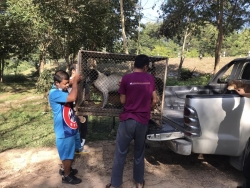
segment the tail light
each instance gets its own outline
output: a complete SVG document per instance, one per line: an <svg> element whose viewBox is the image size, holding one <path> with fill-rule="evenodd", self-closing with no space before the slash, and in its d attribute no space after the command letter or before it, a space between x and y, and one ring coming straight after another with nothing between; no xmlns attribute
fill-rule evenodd
<svg viewBox="0 0 250 188"><path fill-rule="evenodd" d="M201 135L201 131L198 117L196 112L192 107L185 105L184 110L184 122L185 132L185 136L190 137L199 137Z"/></svg>

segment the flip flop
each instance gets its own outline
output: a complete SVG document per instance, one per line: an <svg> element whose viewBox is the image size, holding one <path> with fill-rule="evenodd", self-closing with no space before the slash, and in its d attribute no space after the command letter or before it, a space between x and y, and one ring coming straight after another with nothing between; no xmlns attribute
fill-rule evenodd
<svg viewBox="0 0 250 188"><path fill-rule="evenodd" d="M106 188L111 188L111 183L108 183L106 186Z"/></svg>
<svg viewBox="0 0 250 188"><path fill-rule="evenodd" d="M145 179L144 181L143 179L142 188L144 188L145 183ZM136 188L138 188L138 184L137 186L138 182L136 185Z"/></svg>

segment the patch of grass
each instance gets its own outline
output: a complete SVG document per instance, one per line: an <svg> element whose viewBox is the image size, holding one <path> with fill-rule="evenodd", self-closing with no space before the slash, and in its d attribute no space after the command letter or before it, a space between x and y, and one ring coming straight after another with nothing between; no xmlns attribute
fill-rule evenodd
<svg viewBox="0 0 250 188"><path fill-rule="evenodd" d="M44 147L51 147L55 146L55 137L53 125L53 118L52 113L50 108L48 112L44 113L47 104L46 100L42 98L42 94L38 94L34 92L32 88L34 83L27 82L20 84L16 84L12 83L11 87L17 88L21 88L24 90L21 92L13 92L13 88L8 89L4 92L0 92L0 106L1 110L0 117L0 135L1 139L0 148L0 152L15 148ZM88 128L87 141L92 141L110 139L114 139L114 134L110 134L113 127L113 117L103 117L89 116ZM117 129L118 121L116 117L114 129ZM1 86L6 86L10 87L10 85L1 83Z"/></svg>
<svg viewBox="0 0 250 188"><path fill-rule="evenodd" d="M167 78L166 85L169 86L182 86L199 85L204 85L208 84L208 83L211 79L213 75L209 74L204 74L198 77L194 77L186 80L178 80L175 78Z"/></svg>
<svg viewBox="0 0 250 188"><path fill-rule="evenodd" d="M11 107L11 109L5 112L0 114L0 135L1 137L0 152L10 149L16 148L33 147L41 147L50 146L54 145L54 136L52 114L50 113L43 113L44 107L44 101L39 101L35 100L30 100L16 106Z"/></svg>
<svg viewBox="0 0 250 188"><path fill-rule="evenodd" d="M89 116L88 127L88 132L86 140L88 141L105 140L110 139L114 139L115 133L118 127L119 122L119 118L118 117L112 118L114 117L93 116Z"/></svg>
<svg viewBox="0 0 250 188"><path fill-rule="evenodd" d="M52 112L50 111L46 113L43 112L44 106L44 102L37 103L37 100L32 100L27 103L23 104L19 107L13 107L8 111L0 115L0 138L1 136L0 152L10 149L16 148L39 147L48 147L55 146L55 136L53 126L53 121ZM103 140L110 139L114 139L114 134L110 134L113 126L113 117L98 117L90 116L88 124L88 132L86 140L89 141ZM117 130L118 119L116 117L116 126L113 127Z"/></svg>
<svg viewBox="0 0 250 188"><path fill-rule="evenodd" d="M24 77L26 78L22 81L15 81L16 79L14 75L8 75L4 78L8 78L9 79L4 79L4 81L2 84L0 81L0 93L7 92L18 93L27 92L25 91L33 92L35 89L35 85L37 78L32 78Z"/></svg>
<svg viewBox="0 0 250 188"><path fill-rule="evenodd" d="M12 82L18 83L22 83L28 80L26 76L22 74L19 74L15 75L4 75L3 78L4 82L7 83L14 83Z"/></svg>

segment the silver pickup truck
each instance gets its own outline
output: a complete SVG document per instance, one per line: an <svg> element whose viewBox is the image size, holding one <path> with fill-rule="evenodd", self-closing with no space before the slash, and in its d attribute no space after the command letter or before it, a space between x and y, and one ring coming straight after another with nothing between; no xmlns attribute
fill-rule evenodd
<svg viewBox="0 0 250 188"><path fill-rule="evenodd" d="M229 80L242 80L250 85L250 58L240 58L232 61L226 65L218 72L214 76L206 86L167 86L165 90L164 99L163 117L162 119L163 123L160 127L152 123L146 138L151 141L165 141L168 147L176 153L184 155L190 155L191 153L225 155L230 156L230 164L239 170L243 168L245 156L249 152L250 146L249 140L250 136L250 99L238 95L237 92L227 90Z"/></svg>

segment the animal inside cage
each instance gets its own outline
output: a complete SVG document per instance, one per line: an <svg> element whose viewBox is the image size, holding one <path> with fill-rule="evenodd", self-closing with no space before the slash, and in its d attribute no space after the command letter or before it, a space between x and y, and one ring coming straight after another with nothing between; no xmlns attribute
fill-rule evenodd
<svg viewBox="0 0 250 188"><path fill-rule="evenodd" d="M100 52L80 50L78 54L78 59L77 70L83 77L83 79L79 85L78 99L76 105L78 115L103 116L118 117L121 112L123 107L120 101L120 96L118 92L119 87L119 83L124 75L133 71L134 62L136 55L120 54ZM166 83L167 67L168 58L164 57L149 57L150 62L148 72L153 75L155 79L158 102L155 109L151 111L151 119L161 125L164 100L164 92Z"/></svg>

